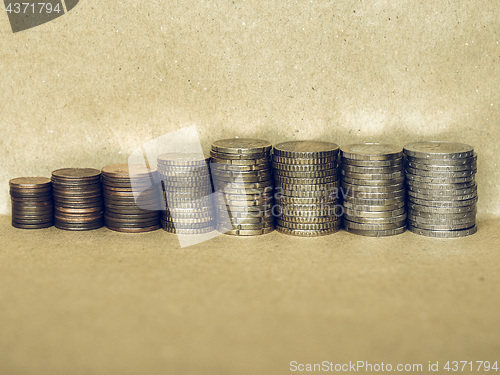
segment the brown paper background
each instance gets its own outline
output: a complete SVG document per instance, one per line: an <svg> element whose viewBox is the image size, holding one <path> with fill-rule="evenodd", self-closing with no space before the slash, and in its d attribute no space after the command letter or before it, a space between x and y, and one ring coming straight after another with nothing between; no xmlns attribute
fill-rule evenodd
<svg viewBox="0 0 500 375"><path fill-rule="evenodd" d="M173 130L192 124L196 124L205 149L216 139L237 136L260 137L274 142L296 139L327 139L341 145L365 141L393 142L401 145L414 140L443 140L465 142L474 146L478 154L479 216L494 216L500 213L497 152L499 140L499 75L500 36L498 4L495 0L414 3L405 1L268 2L264 1L192 2L162 2L126 1L112 3L83 0L71 12L47 24L12 35L6 14L0 18L1 46L0 79L2 83L0 157L3 166L0 172L0 213L9 213L8 180L16 176L45 175L60 167L85 166L100 168L109 163L126 161L129 153L142 143Z"/></svg>

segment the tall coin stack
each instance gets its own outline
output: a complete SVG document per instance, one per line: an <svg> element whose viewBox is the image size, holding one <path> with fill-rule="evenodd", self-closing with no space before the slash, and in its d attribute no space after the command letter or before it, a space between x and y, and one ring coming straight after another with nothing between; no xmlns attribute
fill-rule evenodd
<svg viewBox="0 0 500 375"><path fill-rule="evenodd" d="M197 154L167 153L159 156L157 160L158 164L158 170L162 184L164 197L167 209L162 211L161 223L163 228L168 232L180 234L200 234L214 231L214 209L211 195L213 191L209 167L210 159Z"/></svg>
<svg viewBox="0 0 500 375"><path fill-rule="evenodd" d="M12 226L23 229L37 229L46 228L52 226L54 222L52 187L50 179L42 177L22 177L9 180L10 191L12 206Z"/></svg>
<svg viewBox="0 0 500 375"><path fill-rule="evenodd" d="M115 231L131 233L146 232L160 229L161 188L159 184L157 169L139 164L114 164L106 166L102 170L102 176L105 207L105 223L108 228Z"/></svg>
<svg viewBox="0 0 500 375"><path fill-rule="evenodd" d="M52 181L54 201L55 217L55 226L60 229L69 230L91 230L99 228L104 225L103 212L103 200L101 182L101 174L99 170L90 168L64 168L52 172Z"/></svg>
<svg viewBox="0 0 500 375"><path fill-rule="evenodd" d="M410 231L422 235L443 238L462 237L475 233L477 229L475 222L476 215L477 189L475 178L477 167L476 161L477 157L474 152L473 147L465 144L442 142L416 142L405 145L404 150L407 160L406 175L408 194L408 227Z"/></svg>
<svg viewBox="0 0 500 375"><path fill-rule="evenodd" d="M344 226L347 231L355 234L375 237L396 235L405 232L406 226L404 174L403 149L398 146L375 143L349 145L341 148L341 160L342 186L344 201Z"/></svg>
<svg viewBox="0 0 500 375"><path fill-rule="evenodd" d="M276 208L274 213L278 216L277 221L277 230L286 234L298 236L316 236L327 235L338 231L341 223L338 166L338 155L339 149L338 145L328 142L306 141L293 141L281 143L275 146L273 154L273 168L275 183Z"/></svg>
<svg viewBox="0 0 500 375"><path fill-rule="evenodd" d="M246 236L266 234L274 230L274 218L271 212L273 201L273 183L270 159L271 144L266 141L255 139L236 138L216 141L212 144L211 153L211 168L214 187L217 192L215 199L217 230L232 235ZM224 220L228 214L230 223L226 226Z"/></svg>

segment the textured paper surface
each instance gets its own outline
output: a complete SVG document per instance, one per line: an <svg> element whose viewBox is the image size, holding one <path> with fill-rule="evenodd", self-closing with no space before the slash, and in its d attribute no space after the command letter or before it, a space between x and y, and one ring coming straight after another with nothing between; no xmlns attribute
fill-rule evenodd
<svg viewBox="0 0 500 375"><path fill-rule="evenodd" d="M205 149L216 139L237 136L261 137L273 142L297 139L325 139L342 145L362 141L381 141L401 144L418 140L442 140L464 142L474 145L478 154L479 216L500 215L500 174L498 166L499 123L500 31L497 0L438 2L378 1L301 1L158 2L136 1L109 2L82 0L71 12L39 27L13 34L5 12L0 18L1 47L0 156L0 213L9 213L8 180L15 176L47 175L59 167L101 167L110 163L126 161L130 152L143 143L184 126L196 124Z"/></svg>

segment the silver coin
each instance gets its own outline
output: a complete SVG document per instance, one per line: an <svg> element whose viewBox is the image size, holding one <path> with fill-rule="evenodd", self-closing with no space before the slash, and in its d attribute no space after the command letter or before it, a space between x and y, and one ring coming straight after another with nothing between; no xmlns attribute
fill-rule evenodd
<svg viewBox="0 0 500 375"><path fill-rule="evenodd" d="M344 200L343 205L345 209L350 209L356 211L369 211L367 212L376 211L390 211L399 209L405 206L405 202L401 202L389 205L371 205L353 204L349 202L345 201Z"/></svg>
<svg viewBox="0 0 500 375"><path fill-rule="evenodd" d="M332 182L334 183L320 184L308 184L310 185L302 184L297 185L293 184L277 184L276 186L277 192L280 189L286 190L303 191L328 191L337 190L341 187L339 182Z"/></svg>
<svg viewBox="0 0 500 375"><path fill-rule="evenodd" d="M334 221L330 222L320 223L303 223L291 222L287 221L277 218L276 225L290 229L303 230L325 230L333 228L337 228L341 225L341 221L339 220Z"/></svg>
<svg viewBox="0 0 500 375"><path fill-rule="evenodd" d="M469 188L461 189L452 189L448 190L440 189L432 189L422 188L416 187L412 185L408 185L408 191L411 191L425 195L442 196L450 196L463 195L472 194L477 192L477 186L475 185Z"/></svg>
<svg viewBox="0 0 500 375"><path fill-rule="evenodd" d="M273 171L275 178L278 177L297 178L299 179L322 178L328 178L334 176L338 176L339 174L337 168L332 168L327 170L321 171L312 171L300 172L288 171L276 169Z"/></svg>
<svg viewBox="0 0 500 375"><path fill-rule="evenodd" d="M401 215L405 213L405 209L406 208L402 207L401 208L393 210L385 211L363 211L355 210L348 208L344 208L345 215L353 216L361 218L361 217L366 218L385 218L397 216Z"/></svg>
<svg viewBox="0 0 500 375"><path fill-rule="evenodd" d="M231 165L240 166L258 165L265 164L270 162L270 158L252 159L221 159L217 158L217 159L212 157L211 160L212 165L215 164Z"/></svg>
<svg viewBox="0 0 500 375"><path fill-rule="evenodd" d="M434 224L436 223L427 224L420 222L416 222L409 219L407 224L415 228L430 230L436 230L434 231L440 230L444 231L445 230L450 230L450 231L467 229L475 225L475 220L458 224Z"/></svg>
<svg viewBox="0 0 500 375"><path fill-rule="evenodd" d="M424 142L416 142L410 143L404 146L404 152L405 154L414 158L433 159L455 159L471 157L474 153L473 147L465 144L439 141L428 141Z"/></svg>
<svg viewBox="0 0 500 375"><path fill-rule="evenodd" d="M246 184L266 182L270 180L272 180L272 175L273 174L269 173L263 175L251 177L250 176L236 177L227 176L223 176L216 174L212 176L214 183L242 183Z"/></svg>
<svg viewBox="0 0 500 375"><path fill-rule="evenodd" d="M237 230L239 229L226 231L223 229L218 228L220 229L218 230L222 232L225 234L229 235L246 236L250 236L261 235L265 234L270 233L274 231L274 227L266 227L266 228L250 230Z"/></svg>
<svg viewBox="0 0 500 375"><path fill-rule="evenodd" d="M333 209L327 210L292 210L287 208L283 208L282 214L276 213L276 217L283 216L289 217L306 218L327 218L331 219L333 217L340 219L342 215L342 211L340 209L338 213ZM278 211L277 209L273 211Z"/></svg>
<svg viewBox="0 0 500 375"><path fill-rule="evenodd" d="M212 151L223 153L238 154L246 154L265 153L271 150L272 146L269 142L262 140L257 139L241 138L235 138L233 139L227 139L215 141L212 145Z"/></svg>
<svg viewBox="0 0 500 375"><path fill-rule="evenodd" d="M461 213L442 213L424 212L408 209L407 212L408 215L412 215L415 218L419 218L433 220L449 220L470 219L476 217L476 211L467 212Z"/></svg>
<svg viewBox="0 0 500 375"><path fill-rule="evenodd" d="M363 144L354 144L346 146L341 147L341 154L344 159L363 160L385 160L398 158L402 157L403 153L403 149L400 147L395 145L376 143L365 143Z"/></svg>
<svg viewBox="0 0 500 375"><path fill-rule="evenodd" d="M354 166L361 167L379 168L397 166L403 165L404 159L401 157L393 159L383 160L355 160L341 157L340 160L341 164L344 165Z"/></svg>
<svg viewBox="0 0 500 375"><path fill-rule="evenodd" d="M343 176L342 180L343 184L346 183L346 184L366 186L386 186L403 184L405 179L404 177L391 179L381 180L366 180L356 179L350 178L346 176Z"/></svg>
<svg viewBox="0 0 500 375"><path fill-rule="evenodd" d="M378 193L389 193L402 190L406 187L403 182L391 185L382 185L378 186L376 185L372 186L366 185L362 185L350 184L343 179L341 185L345 192L355 192Z"/></svg>
<svg viewBox="0 0 500 375"><path fill-rule="evenodd" d="M273 161L272 166L274 170L280 170L294 172L302 172L323 171L337 168L337 163L326 163L322 164L304 165L281 164Z"/></svg>
<svg viewBox="0 0 500 375"><path fill-rule="evenodd" d="M273 200L272 199L266 200L267 199L249 200L230 200L226 199L225 201L220 201L222 202L217 201L215 205L224 205L229 206L231 210L233 210L237 207L241 207L262 206L271 206L273 202Z"/></svg>
<svg viewBox="0 0 500 375"><path fill-rule="evenodd" d="M414 233L430 237L441 238L455 238L468 236L473 234L477 232L477 227L475 224L473 227L461 230L446 231L436 230L428 230L420 228L415 227L411 225L408 225L408 230Z"/></svg>
<svg viewBox="0 0 500 375"><path fill-rule="evenodd" d="M297 158L293 157L293 158L277 156L278 155L273 155L272 160L277 163L283 164L300 165L311 165L320 164L337 163L337 158L338 157L334 156L319 158L314 157L312 158Z"/></svg>
<svg viewBox="0 0 500 375"><path fill-rule="evenodd" d="M424 218L419 216L415 216L411 214L408 214L408 219L414 226L421 227L420 224L429 225L458 225L471 223L475 223L475 215L459 219L446 219ZM473 225L468 225L469 227ZM430 228L433 229L435 228Z"/></svg>
<svg viewBox="0 0 500 375"><path fill-rule="evenodd" d="M218 152L211 150L209 155L213 158L218 159L226 159L224 160L233 159L235 160L240 159L260 159L267 158L270 156L270 152L252 153L239 154L229 153L224 153Z"/></svg>
<svg viewBox="0 0 500 375"><path fill-rule="evenodd" d="M336 198L326 197L300 197L286 196L282 195L282 196L277 195L275 198L277 204L283 205L284 204L332 204L334 205L340 201Z"/></svg>
<svg viewBox="0 0 500 375"><path fill-rule="evenodd" d="M367 174L371 175L374 174L381 174L388 173L403 172L404 170L403 164L387 167L367 167L353 166L346 164L342 164L341 167L342 170L352 173Z"/></svg>
<svg viewBox="0 0 500 375"><path fill-rule="evenodd" d="M299 212L306 211L323 211L328 212L328 216L332 212L343 208L338 202L336 203L324 203L302 204L297 204L291 203L281 204L277 203L274 205L276 209L280 209L284 211L301 211ZM319 216L321 214L316 214Z"/></svg>
<svg viewBox="0 0 500 375"><path fill-rule="evenodd" d="M214 218L173 218L170 216L166 216L163 220L169 223L172 223L177 226L179 224L183 225L186 224L207 224L211 225L214 220Z"/></svg>
<svg viewBox="0 0 500 375"><path fill-rule="evenodd" d="M266 216L260 215L262 216L254 216L250 217L246 216L231 216L229 217L229 221L233 224L266 224L273 223L274 221L274 217L270 215ZM223 216L218 216L218 222L221 222L221 219L225 220L226 218Z"/></svg>
<svg viewBox="0 0 500 375"><path fill-rule="evenodd" d="M456 195L448 195L448 196L429 194L423 194L408 190L408 196L415 198L424 200L441 201L452 201L469 200L477 197L477 192L472 193L468 194Z"/></svg>
<svg viewBox="0 0 500 375"><path fill-rule="evenodd" d="M181 166L202 166L208 164L209 158L205 156L201 153L166 153L158 156L157 159L158 164L164 165Z"/></svg>
<svg viewBox="0 0 500 375"><path fill-rule="evenodd" d="M233 189L262 189L272 187L274 186L274 182L272 179L264 181L258 182L225 182L214 179L214 185L216 190Z"/></svg>
<svg viewBox="0 0 500 375"><path fill-rule="evenodd" d="M230 174L234 174L234 172L257 171L263 171L270 170L271 166L268 162L262 164L246 165L235 165L231 164L213 163L210 166L211 170L223 174L227 172L233 172Z"/></svg>
<svg viewBox="0 0 500 375"><path fill-rule="evenodd" d="M216 229L212 227L208 227L199 229L178 229L170 227L163 227L164 230L170 233L173 233L179 235L194 235L210 233Z"/></svg>
<svg viewBox="0 0 500 375"><path fill-rule="evenodd" d="M269 179L272 175L271 169L267 168L262 170L244 171L238 170L234 171L230 170L219 170L215 168L212 171L212 177L215 179L241 179L262 178Z"/></svg>
<svg viewBox="0 0 500 375"><path fill-rule="evenodd" d="M269 194L265 194L261 192L259 193L253 194L247 193L249 194L240 194L226 193L222 193L215 197L216 202L218 200L224 199L227 201L239 201L262 200L271 200L273 199L273 195L268 193Z"/></svg>
<svg viewBox="0 0 500 375"><path fill-rule="evenodd" d="M339 181L339 177L336 175L327 177L319 178L321 177L315 178L293 178L276 175L274 177L276 185L285 184L302 185L325 184L334 182Z"/></svg>
<svg viewBox="0 0 500 375"><path fill-rule="evenodd" d="M340 218L335 216L323 216L315 217L311 216L309 217L282 215L277 218L282 221L289 222L305 224L319 224L335 222L339 222Z"/></svg>
<svg viewBox="0 0 500 375"><path fill-rule="evenodd" d="M420 164L432 165L439 166L451 166L470 165L477 161L477 155L475 154L471 157L462 158L454 159L444 159L422 158L415 158L411 156L407 155L406 158L408 162L414 162Z"/></svg>
<svg viewBox="0 0 500 375"><path fill-rule="evenodd" d="M380 205L378 206L387 205L393 205L400 204L405 202L405 196L395 198L377 199L369 199L357 198L346 196L344 199L344 203L347 202L351 204L360 205Z"/></svg>
<svg viewBox="0 0 500 375"><path fill-rule="evenodd" d="M331 157L337 155L339 151L338 145L329 142L317 141L310 141L292 141L280 143L274 147L274 155L282 157L293 158L312 158Z"/></svg>
<svg viewBox="0 0 500 375"><path fill-rule="evenodd" d="M444 213L442 214L460 213L471 212L476 210L476 204L453 207L429 206L407 202L407 208L413 210L421 212Z"/></svg>
<svg viewBox="0 0 500 375"><path fill-rule="evenodd" d="M434 171L422 170L416 169L409 167L406 168L406 173L411 173L411 174L425 177L442 178L455 178L468 177L472 176L476 174L476 170L454 171L450 172Z"/></svg>
<svg viewBox="0 0 500 375"><path fill-rule="evenodd" d="M350 197L362 199L379 199L404 198L406 197L406 193L405 189L404 189L383 193L371 193L362 191L350 190L343 190L343 197Z"/></svg>
<svg viewBox="0 0 500 375"><path fill-rule="evenodd" d="M418 176L410 173L406 173L406 178L409 184L414 182L418 182L426 184L443 184L464 183L471 182L475 181L474 175L466 177L449 178L429 177Z"/></svg>
<svg viewBox="0 0 500 375"><path fill-rule="evenodd" d="M334 199L339 199L340 195L338 189L326 190L305 191L297 190L288 190L281 188L276 188L275 198L279 198L282 196L290 197L311 198L315 198L324 197Z"/></svg>
<svg viewBox="0 0 500 375"><path fill-rule="evenodd" d="M366 236L371 237L380 237L391 236L401 234L405 232L406 230L406 226L402 226L402 227L396 229L384 230L363 230L351 228L345 228L347 232L358 235Z"/></svg>
<svg viewBox="0 0 500 375"><path fill-rule="evenodd" d="M354 222L360 223L377 225L384 224L392 224L400 222L402 222L407 219L405 218L407 217L405 213L398 215L389 217L375 218L364 217L347 215L347 214L343 215L344 219Z"/></svg>
<svg viewBox="0 0 500 375"><path fill-rule="evenodd" d="M269 186L266 188L251 188L245 189L231 188L225 187L218 190L220 192L226 196L234 196L232 195L241 196L239 195L253 196L257 195L258 196L271 196L273 193L274 186Z"/></svg>
<svg viewBox="0 0 500 375"><path fill-rule="evenodd" d="M419 199L408 195L408 202L418 205L437 207L444 208L460 207L467 206L475 205L478 199L474 198L466 200L454 201L441 201L429 200Z"/></svg>
<svg viewBox="0 0 500 375"><path fill-rule="evenodd" d="M418 189L418 188L422 189L437 190L453 190L466 189L471 188L476 186L475 179L467 182L461 183L428 183L412 181L407 181L408 188L414 188L410 190Z"/></svg>
<svg viewBox="0 0 500 375"><path fill-rule="evenodd" d="M247 212L253 214L258 213L262 213L266 212L272 208L272 204L268 203L257 205L258 204L253 205L249 204L250 205L229 205L222 203L220 204L218 203L213 206L217 213L226 212L230 212L232 216L236 213L240 213L243 214Z"/></svg>
<svg viewBox="0 0 500 375"><path fill-rule="evenodd" d="M344 219L344 228L363 230L371 231L392 230L398 229L406 226L406 221L405 219L401 221L393 223L385 224L374 224L362 223L352 222L348 220Z"/></svg>
<svg viewBox="0 0 500 375"><path fill-rule="evenodd" d="M339 227L334 227L329 229L321 230L308 230L292 229L284 227L277 225L276 230L284 234L293 236L308 237L315 237L329 235L335 233L339 231Z"/></svg>
<svg viewBox="0 0 500 375"><path fill-rule="evenodd" d="M346 177L353 179L366 180L378 180L376 181L394 180L404 178L405 174L404 171L402 171L391 173L372 174L366 173L355 173L344 170L341 170L341 174Z"/></svg>
<svg viewBox="0 0 500 375"><path fill-rule="evenodd" d="M477 170L477 164L475 161L468 164L460 165L438 165L418 163L411 161L407 161L407 166L415 169L439 172L453 172L471 170Z"/></svg>

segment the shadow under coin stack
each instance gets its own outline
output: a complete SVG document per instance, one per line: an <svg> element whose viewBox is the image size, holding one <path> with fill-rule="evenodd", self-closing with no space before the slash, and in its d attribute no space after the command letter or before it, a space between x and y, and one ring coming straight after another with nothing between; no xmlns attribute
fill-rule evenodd
<svg viewBox="0 0 500 375"><path fill-rule="evenodd" d="M347 231L359 235L375 237L396 235L405 232L406 226L404 176L403 149L398 146L374 143L365 143L341 147L341 162L342 186L344 201L344 226Z"/></svg>
<svg viewBox="0 0 500 375"><path fill-rule="evenodd" d="M477 170L476 161L477 157L474 153L473 147L464 144L443 142L418 142L408 144L403 148L407 159L406 175L408 194L408 227L410 231L422 235L443 238L463 237L475 233L477 229L475 224L477 195L477 187L475 181L475 174Z"/></svg>
<svg viewBox="0 0 500 375"><path fill-rule="evenodd" d="M341 224L341 211L339 190L338 159L339 146L333 143L310 141L291 141L276 145L273 152L273 168L276 191L275 195L276 199L277 230L288 235L303 236L321 236L337 232Z"/></svg>
<svg viewBox="0 0 500 375"><path fill-rule="evenodd" d="M12 226L23 229L36 229L47 228L53 225L54 221L52 186L49 178L41 177L23 177L13 179L9 182L12 207Z"/></svg>
<svg viewBox="0 0 500 375"><path fill-rule="evenodd" d="M213 190L210 176L209 163L210 159L197 154L167 153L159 156L157 160L159 173L161 178L166 209L162 211L161 223L166 232L181 234L201 234L210 232L214 230L214 211L212 197Z"/></svg>
<svg viewBox="0 0 500 375"><path fill-rule="evenodd" d="M266 141L255 139L236 138L216 141L212 144L211 155L211 168L214 187L217 192L215 199L217 230L230 235L247 236L265 234L274 231L274 218L271 212L273 201L273 184L270 158L271 144ZM224 223L228 214L230 223Z"/></svg>
<svg viewBox="0 0 500 375"><path fill-rule="evenodd" d="M64 168L52 172L52 182L54 199L55 219L55 226L60 229L77 231L90 230L100 228L104 225L103 212L103 200L101 182L101 174L99 170L90 168Z"/></svg>
<svg viewBox="0 0 500 375"><path fill-rule="evenodd" d="M103 189L105 206L105 223L108 228L115 231L130 233L136 233L152 231L160 228L161 188L156 169L138 164L115 164L106 166L102 170Z"/></svg>

